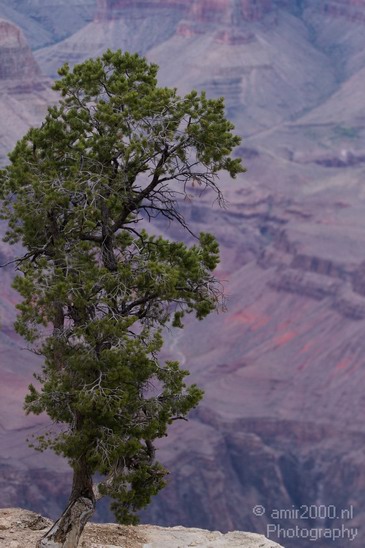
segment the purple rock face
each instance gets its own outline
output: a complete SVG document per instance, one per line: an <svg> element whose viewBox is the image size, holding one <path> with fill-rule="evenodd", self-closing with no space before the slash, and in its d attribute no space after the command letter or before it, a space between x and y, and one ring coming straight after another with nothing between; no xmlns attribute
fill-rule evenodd
<svg viewBox="0 0 365 548"><path fill-rule="evenodd" d="M25 80L31 79L39 75L40 71L38 66L27 43L21 30L10 22L0 19L0 80L18 79Z"/></svg>
<svg viewBox="0 0 365 548"><path fill-rule="evenodd" d="M131 9L140 10L151 8L159 9L162 8L166 8L170 10L181 9L188 10L190 5L192 4L194 0L186 0L185 2L182 0L97 0L98 17L103 15L107 18L111 16L111 14L120 12Z"/></svg>

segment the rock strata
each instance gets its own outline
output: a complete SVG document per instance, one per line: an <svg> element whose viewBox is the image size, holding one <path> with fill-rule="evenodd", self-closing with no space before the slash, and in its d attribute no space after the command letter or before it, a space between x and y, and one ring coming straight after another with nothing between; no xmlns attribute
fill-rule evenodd
<svg viewBox="0 0 365 548"><path fill-rule="evenodd" d="M99 22L102 21L107 21L114 20L126 14L126 12L144 10L153 8L156 9L163 9L187 11L193 0L111 0L98 0L95 20Z"/></svg>
<svg viewBox="0 0 365 548"><path fill-rule="evenodd" d="M234 20L255 21L262 19L272 8L272 0L164 0L98 0L97 19L111 19L126 10L134 9L159 8L164 8L185 11L190 10L190 15L203 22L218 21L221 23L226 20L226 22Z"/></svg>
<svg viewBox="0 0 365 548"><path fill-rule="evenodd" d="M190 324L171 340L171 359L178 359L192 371L191 378L205 389L204 404L187 423L175 424L166 440L161 440L161 460L171 472L171 482L149 508L143 520L164 525L178 523L190 527L249 530L265 533L271 509L316 505L355 510L350 525L361 529L351 548L363 548L365 515L364 427L365 283L364 150L365 134L365 35L361 22L365 14L365 0L275 0L270 1L176 0L100 0L97 18L82 29L62 42L35 52L44 72L53 76L64 61L77 62L110 48L138 51L160 65L160 83L185 91L205 89L209 97L225 95L228 114L245 140L240 150L248 170L241 182L220 181L230 207L228 211L213 210L210 197L195 199L199 189L191 190L182 210L195 231L215 232L221 244L222 264L218 273L227 294L228 314L211 315L204 323ZM10 288L10 269L2 279L1 326L0 446L1 506L27 506L56 517L68 493L69 473L53 455L40 455L28 451L24 440L33 424L23 417L21 403L36 366L11 328L16 297ZM0 113L5 131L0 141L0 156L12 149L14 137L38 121L28 97L8 94ZM292 548L308 548L308 538L274 539ZM118 545L118 537L98 540L96 532L90 545ZM267 507L266 517L253 515L252 508L259 503ZM280 521L284 527L309 526L294 519ZM333 539L321 539L321 548L333 547ZM34 4L37 0L17 0L16 5ZM327 524L336 529L339 520ZM170 236L181 237L170 228ZM337 543L345 547L347 538Z"/></svg>
<svg viewBox="0 0 365 548"><path fill-rule="evenodd" d="M364 0L328 0L321 2L315 0L310 3L316 10L320 11L328 17L347 19L349 21L365 24L365 12L364 14L365 4Z"/></svg>
<svg viewBox="0 0 365 548"><path fill-rule="evenodd" d="M261 0L257 1L247 0L195 0L192 4L191 13L195 20L199 20L203 22L215 21L229 23L239 23L243 21L256 21L262 19L272 8L272 0Z"/></svg>

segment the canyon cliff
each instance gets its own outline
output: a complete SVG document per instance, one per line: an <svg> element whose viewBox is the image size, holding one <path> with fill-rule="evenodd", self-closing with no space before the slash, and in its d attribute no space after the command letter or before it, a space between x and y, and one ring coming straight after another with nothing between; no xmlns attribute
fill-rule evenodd
<svg viewBox="0 0 365 548"><path fill-rule="evenodd" d="M16 140L20 138L32 125L39 123L46 111L47 107L54 99L54 94L50 91L51 80L42 75L39 67L21 29L8 20L0 19L0 113L2 124L0 143L0 159L3 163L6 156L13 146Z"/></svg>
<svg viewBox="0 0 365 548"><path fill-rule="evenodd" d="M23 29L28 42L33 49L48 46L66 38L76 32L86 24L92 20L95 14L96 4L96 0L1 0L0 5L0 17L12 22Z"/></svg>
<svg viewBox="0 0 365 548"><path fill-rule="evenodd" d="M39 76L40 72L39 68L35 61L30 49L20 29L9 22L5 20L0 20L0 81L12 79L20 79L27 83L32 81L35 77Z"/></svg>
<svg viewBox="0 0 365 548"><path fill-rule="evenodd" d="M365 68L364 1L274 0L270 1L124 1L95 3L92 19L67 38L33 53L44 74L53 77L62 61L78 62L109 47L139 51L160 65L160 83L177 87L182 94L194 87L207 90L209 96L225 96L228 114L244 139L240 151L248 170L237 182L219 181L230 205L228 209L213 208L209 194L197 199L194 187L189 189L190 201L182 203L182 211L197 231L212 231L219 237L223 260L217 274L226 288L228 311L168 337L166 354L192 369L191 379L205 388L205 399L188 423L175 424L169 436L161 441L160 456L171 471L169 486L143 515L144 520L165 525L178 524L224 530L251 530L266 534L273 510L312 505L339 510L337 516L315 517L309 521L312 528L351 526L361 531L351 545L359 548L364 545L365 506L362 493L365 480L363 469L365 428L363 424L365 328L365 198L364 189L365 147ZM2 371L1 426L1 505L24 505L55 517L66 495L70 480L66 464L47 454L40 456L29 451L24 440L33 431L43 429L43 421L22 415L22 398L38 364L12 329L16 296L9 286L13 271L10 265L2 276L1 328ZM28 76L22 83L36 87L22 96L17 77L1 79L0 89L19 89L11 96L4 90L3 100L25 106L6 111L6 130L0 139L3 160L24 127L41 121L46 91L36 91L47 82L31 59ZM308 520L290 517L280 522L283 527L308 527ZM288 547L308 547L307 539L273 539ZM19 111L29 116L31 101L38 101L41 93L38 115L18 122ZM11 259L10 250L2 243L0 250L4 262ZM256 516L251 509L258 504L267 508L264 516ZM332 539L321 539L321 547L332 546ZM182 236L171 226L170 235Z"/></svg>

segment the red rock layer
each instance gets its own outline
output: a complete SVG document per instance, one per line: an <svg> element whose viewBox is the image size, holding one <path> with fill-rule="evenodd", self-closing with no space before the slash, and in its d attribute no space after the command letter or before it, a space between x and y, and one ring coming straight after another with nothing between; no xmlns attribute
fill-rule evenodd
<svg viewBox="0 0 365 548"><path fill-rule="evenodd" d="M33 77L39 75L40 71L34 59L31 51L27 43L21 30L13 24L0 18L0 80L28 80Z"/></svg>

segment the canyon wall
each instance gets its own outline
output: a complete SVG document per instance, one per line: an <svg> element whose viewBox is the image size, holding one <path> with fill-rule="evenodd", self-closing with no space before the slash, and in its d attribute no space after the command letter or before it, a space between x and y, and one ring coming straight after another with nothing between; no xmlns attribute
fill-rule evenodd
<svg viewBox="0 0 365 548"><path fill-rule="evenodd" d="M40 123L49 105L57 99L51 88L52 82L42 74L31 50L20 28L7 20L0 19L0 114L2 122L2 127L0 141L0 163L4 162L7 155L18 139L33 125Z"/></svg>
<svg viewBox="0 0 365 548"><path fill-rule="evenodd" d="M237 153L242 155L249 171L236 181L219 180L230 207L219 211L208 194L198 198L191 187L191 201L181 203L182 211L196 232L209 231L216 233L222 249L222 262L216 274L225 286L228 311L197 324L189 321L185 330L167 338L166 353L192 370L191 379L205 388L205 399L188 423L175 424L160 446L160 456L171 471L169 486L143 514L143 519L166 525L179 524L223 530L240 529L265 533L273 510L309 505L335 506L339 510L355 509L342 525L360 528L352 547L364 546L365 505L363 499L364 424L363 417L365 379L365 218L364 214L365 138L365 36L363 30L363 2L274 1L120 1L98 3L93 19L66 38L33 53L44 74L52 77L63 61L78 62L111 47L139 51L160 65L160 83L185 91L206 89L209 97L225 96L227 113L244 139ZM10 266L1 274L1 373L0 424L2 486L1 505L25 505L56 517L66 499L71 480L66 464L49 454L39 456L28 449L24 438L44 427L43 418L23 417L22 400L39 360L34 360L12 329L17 297L9 285L14 272ZM23 131L42 120L46 103L56 99L49 92L50 81L40 73L18 29L10 24L0 36L1 51L0 111L5 129L0 137L1 161ZM339 519L313 519L311 527L336 529ZM303 538L286 539L283 545L307 548L309 542ZM281 520L282 527L305 527L306 520ZM1 260L10 261L12 251L1 243ZM255 516L252 509L259 503L268 509L264 516ZM158 226L172 237L181 237L174 227ZM99 518L111 517L105 507L100 508ZM332 539L321 539L321 547L333 546Z"/></svg>
<svg viewBox="0 0 365 548"><path fill-rule="evenodd" d="M23 34L20 29L8 21L0 19L0 81L12 79L20 79L26 82L39 76L40 72L39 68L35 61L29 46L26 42Z"/></svg>

